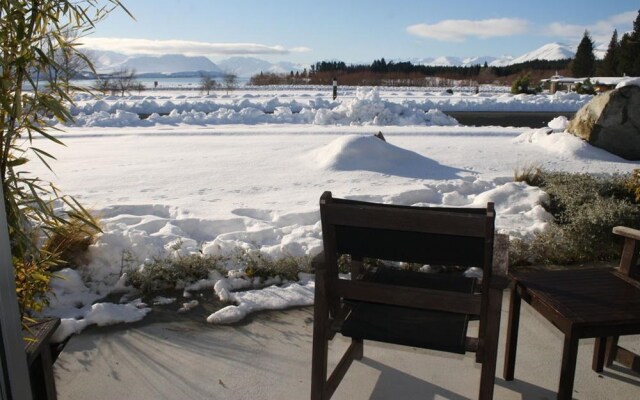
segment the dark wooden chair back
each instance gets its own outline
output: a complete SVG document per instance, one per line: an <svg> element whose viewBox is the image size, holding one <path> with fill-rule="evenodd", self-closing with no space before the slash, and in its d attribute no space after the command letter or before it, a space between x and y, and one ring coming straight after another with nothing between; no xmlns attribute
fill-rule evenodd
<svg viewBox="0 0 640 400"><path fill-rule="evenodd" d="M476 361L484 363L484 358L493 359L493 365L483 372L481 398L492 397L500 304L502 291L497 287L492 296L492 269L495 211L491 202L484 208L456 208L397 206L333 198L331 192L325 192L320 199L320 207L324 246L323 261L316 264L316 287L312 392L312 398L326 399L331 396L352 360L362 356L362 340L366 339L460 353L477 351ZM361 266L368 258L388 264L397 262L456 267L460 271L470 266L483 269L482 286L477 286L475 278L465 277L462 273L436 274L407 271L392 267L367 270ZM327 382L326 376L326 344L337 331L352 338L352 346ZM340 279L338 271L339 258L343 255L349 255L355 267L351 268L351 279ZM466 329L469 318L478 318L480 322L478 338L466 338ZM389 315L398 315L399 320L386 325L376 321L386 319ZM426 327L435 324L445 328L431 331ZM495 335L495 342L483 339L490 334ZM495 317L492 323L486 323L489 313Z"/></svg>

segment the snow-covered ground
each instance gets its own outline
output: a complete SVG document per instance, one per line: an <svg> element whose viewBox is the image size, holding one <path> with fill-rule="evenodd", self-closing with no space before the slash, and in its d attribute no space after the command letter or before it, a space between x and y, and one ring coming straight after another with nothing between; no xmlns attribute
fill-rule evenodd
<svg viewBox="0 0 640 400"><path fill-rule="evenodd" d="M140 268L152 257L178 257L185 254L226 255L239 248L259 251L271 257L313 256L322 250L318 198L327 189L338 197L406 205L480 206L491 200L497 204L497 230L525 238L545 228L551 217L542 208L546 193L513 180L514 170L528 166L541 166L548 169L592 173L627 172L639 166L596 148L562 131L567 120L559 118L543 129L459 126L456 121L436 110L481 111L488 110L575 111L591 97L572 94L514 96L504 93L456 94L434 93L415 88L398 93L396 89L354 90L332 101L329 93L279 89L254 93L233 91L230 95L196 96L164 93L124 98L89 99L83 96L73 108L79 124L57 133L67 147L57 146L39 139L36 145L56 155L53 175L43 167L29 166L31 171L43 178L53 180L63 192L74 196L101 219L104 231L90 249L91 263L79 271L63 270L53 283L54 293L48 313L64 318L59 338L93 324L125 322L143 318L151 309L138 300L117 304L93 303L114 290L122 290L122 256L126 252ZM209 316L209 323L235 322L255 310L313 303L313 280L303 275L300 281L266 289L235 292L255 285L235 270L227 277L215 275L193 287L213 291L231 305ZM169 113L140 120L135 113ZM380 131L385 135L387 143L371 136ZM194 305L185 296L185 310Z"/></svg>

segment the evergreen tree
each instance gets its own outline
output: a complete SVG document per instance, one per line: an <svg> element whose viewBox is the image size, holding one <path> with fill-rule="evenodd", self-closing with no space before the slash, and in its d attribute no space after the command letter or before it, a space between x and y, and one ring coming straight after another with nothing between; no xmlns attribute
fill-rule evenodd
<svg viewBox="0 0 640 400"><path fill-rule="evenodd" d="M631 34L631 43L633 59L631 65L630 76L640 76L640 9L636 18L633 24L633 30Z"/></svg>
<svg viewBox="0 0 640 400"><path fill-rule="evenodd" d="M615 76L619 75L618 66L619 51L620 45L618 38L617 30L614 30L604 58L598 70L598 75L603 76Z"/></svg>
<svg viewBox="0 0 640 400"><path fill-rule="evenodd" d="M594 75L595 71L595 57L593 52L594 44L590 36L588 31L585 31L582 39L577 49L576 54L571 66L571 71L574 77L589 77Z"/></svg>
<svg viewBox="0 0 640 400"><path fill-rule="evenodd" d="M625 33L621 38L618 57L618 69L619 75L625 74L629 76L640 76L640 10L633 24L633 31L629 33Z"/></svg>

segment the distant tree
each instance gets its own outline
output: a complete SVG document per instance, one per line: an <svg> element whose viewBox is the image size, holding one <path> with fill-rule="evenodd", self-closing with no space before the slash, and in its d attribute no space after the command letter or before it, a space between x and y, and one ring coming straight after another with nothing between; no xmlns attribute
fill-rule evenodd
<svg viewBox="0 0 640 400"><path fill-rule="evenodd" d="M82 70L91 70L92 61L86 54L79 52L76 48L79 38L79 30L76 28L67 27L60 33L72 47L62 47L55 41L45 41L41 47L47 47L52 46L53 61L44 72L47 74L48 79L70 90L70 80L78 76Z"/></svg>
<svg viewBox="0 0 640 400"><path fill-rule="evenodd" d="M614 30L604 58L598 69L598 75L603 76L618 76L618 65L620 44L618 38L617 30Z"/></svg>
<svg viewBox="0 0 640 400"><path fill-rule="evenodd" d="M232 73L225 73L223 77L223 85L225 89L227 94L231 91L235 90L237 88L238 84L237 79L237 75L236 75Z"/></svg>
<svg viewBox="0 0 640 400"><path fill-rule="evenodd" d="M206 92L207 95L209 95L211 90L212 90L219 86L218 82L208 74L202 74L200 80L200 89L202 92Z"/></svg>
<svg viewBox="0 0 640 400"><path fill-rule="evenodd" d="M589 77L594 75L596 60L593 52L594 44L590 36L588 31L585 30L583 37L578 46L575 57L571 65L571 71L574 77Z"/></svg>
<svg viewBox="0 0 640 400"><path fill-rule="evenodd" d="M135 70L124 67L114 75L112 81L113 81L112 90L117 90L123 96L128 92L139 89L141 84L140 82L136 80L136 74Z"/></svg>
<svg viewBox="0 0 640 400"><path fill-rule="evenodd" d="M116 89L112 80L110 76L104 76L106 77L99 78L95 83L92 89L93 89L106 95L109 92L114 92Z"/></svg>
<svg viewBox="0 0 640 400"><path fill-rule="evenodd" d="M618 67L620 75L625 74L631 76L640 76L640 10L633 24L633 31L629 33L624 34L620 42L618 62Z"/></svg>

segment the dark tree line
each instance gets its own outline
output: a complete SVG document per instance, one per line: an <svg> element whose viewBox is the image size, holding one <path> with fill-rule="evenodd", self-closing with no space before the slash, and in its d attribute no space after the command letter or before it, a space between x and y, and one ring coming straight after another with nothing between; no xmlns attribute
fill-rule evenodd
<svg viewBox="0 0 640 400"><path fill-rule="evenodd" d="M287 74L261 73L252 77L249 84L258 85L295 84L331 84L333 78L337 78L340 84L351 85L365 85L412 86L451 86L456 81L464 80L474 85L499 81L506 83L510 82L514 76L528 74L533 78L539 79L547 77L557 71L565 71L569 67L570 59L553 61L539 60L499 67L478 64L470 66L435 66L415 64L408 62L399 62L387 61L382 58L369 64L347 64L341 61L324 61L313 64L308 72Z"/></svg>
<svg viewBox="0 0 640 400"><path fill-rule="evenodd" d="M640 76L640 9L633 25L633 31L623 34L619 41L617 30L614 30L604 58L597 68L598 75L607 76L622 76L626 74L628 76Z"/></svg>

